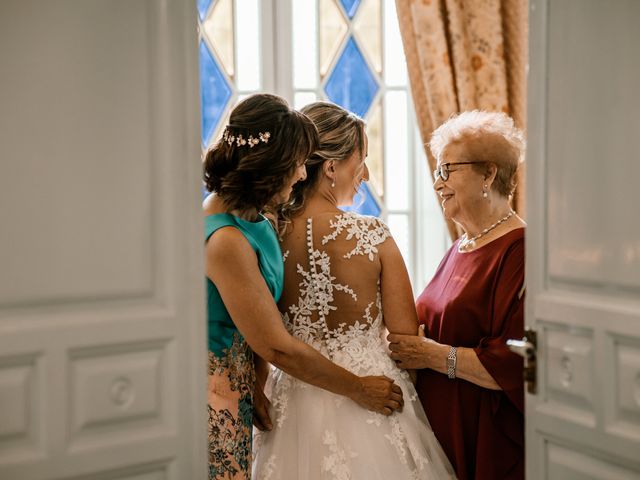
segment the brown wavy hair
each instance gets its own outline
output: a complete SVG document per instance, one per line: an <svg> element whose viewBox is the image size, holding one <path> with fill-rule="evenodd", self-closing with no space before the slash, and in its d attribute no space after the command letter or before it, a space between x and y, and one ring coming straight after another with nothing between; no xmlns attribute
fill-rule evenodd
<svg viewBox="0 0 640 480"><path fill-rule="evenodd" d="M270 210L274 207L272 203L277 194L283 190L299 165L307 159L318 147L318 132L312 121L305 115L291 108L283 98L270 94L256 94L248 97L239 103L232 111L225 132L237 138L240 134L245 140L252 136L257 139L260 133L270 132L268 142L260 141L252 147L248 144L238 146L236 142L228 143L223 137L206 153L203 165L203 177L207 190L218 194L230 210L254 208L260 211Z"/></svg>
<svg viewBox="0 0 640 480"><path fill-rule="evenodd" d="M362 152L365 147L365 122L356 115L333 103L320 101L312 103L302 108L301 112L311 119L317 128L319 135L319 146L309 157L306 164L307 175L306 179L295 184L289 202L279 208L278 215L278 228L280 235L284 234L287 226L291 221L304 207L306 199L318 186L324 162L331 160L338 162L347 161L355 151Z"/></svg>

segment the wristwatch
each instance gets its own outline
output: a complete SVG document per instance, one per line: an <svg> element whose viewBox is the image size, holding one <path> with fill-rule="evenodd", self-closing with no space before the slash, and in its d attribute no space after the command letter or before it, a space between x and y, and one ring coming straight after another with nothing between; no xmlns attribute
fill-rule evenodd
<svg viewBox="0 0 640 480"><path fill-rule="evenodd" d="M457 353L457 347L451 346L448 354L446 363L447 367L447 372L448 378L453 379L457 378L456 377Z"/></svg>

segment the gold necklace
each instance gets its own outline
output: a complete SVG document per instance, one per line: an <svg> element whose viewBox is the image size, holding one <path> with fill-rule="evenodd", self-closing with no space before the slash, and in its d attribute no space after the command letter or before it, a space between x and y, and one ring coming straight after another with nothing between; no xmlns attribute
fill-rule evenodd
<svg viewBox="0 0 640 480"><path fill-rule="evenodd" d="M463 236L459 244L458 249L459 252L462 252L474 246L476 241L477 240L487 234L494 229L507 220L516 213L514 210L510 210L508 214L484 230L480 233L468 239L466 232Z"/></svg>

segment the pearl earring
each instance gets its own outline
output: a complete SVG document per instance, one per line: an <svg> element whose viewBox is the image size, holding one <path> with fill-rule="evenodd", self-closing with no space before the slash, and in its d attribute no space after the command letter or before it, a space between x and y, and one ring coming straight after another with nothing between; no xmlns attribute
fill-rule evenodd
<svg viewBox="0 0 640 480"><path fill-rule="evenodd" d="M334 188L335 186L335 178L333 178L332 181L331 187Z"/></svg>
<svg viewBox="0 0 640 480"><path fill-rule="evenodd" d="M482 194L483 198L487 198L488 197L487 186L485 183L483 190L483 193Z"/></svg>

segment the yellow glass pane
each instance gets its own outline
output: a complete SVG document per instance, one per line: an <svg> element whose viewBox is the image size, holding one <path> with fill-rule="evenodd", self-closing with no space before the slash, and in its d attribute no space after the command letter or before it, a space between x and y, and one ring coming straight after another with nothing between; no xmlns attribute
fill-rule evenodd
<svg viewBox="0 0 640 480"><path fill-rule="evenodd" d="M213 47L227 74L233 78L235 69L234 66L234 42L233 19L233 0L217 0L212 12L204 23L203 28L208 39Z"/></svg>
<svg viewBox="0 0 640 480"><path fill-rule="evenodd" d="M347 31L347 25L341 12L334 0L320 0L319 5L319 20L320 42L320 72L322 79L326 74Z"/></svg>
<svg viewBox="0 0 640 480"><path fill-rule="evenodd" d="M374 192L383 200L384 198L384 153L383 142L382 119L382 110L381 103L379 100L373 107L367 123L368 149L368 156L366 161L369 171L370 177L369 184Z"/></svg>
<svg viewBox="0 0 640 480"><path fill-rule="evenodd" d="M363 0L356 18L354 27L361 44L363 47L369 60L377 72L381 74L382 68L382 53L381 2L378 0Z"/></svg>

